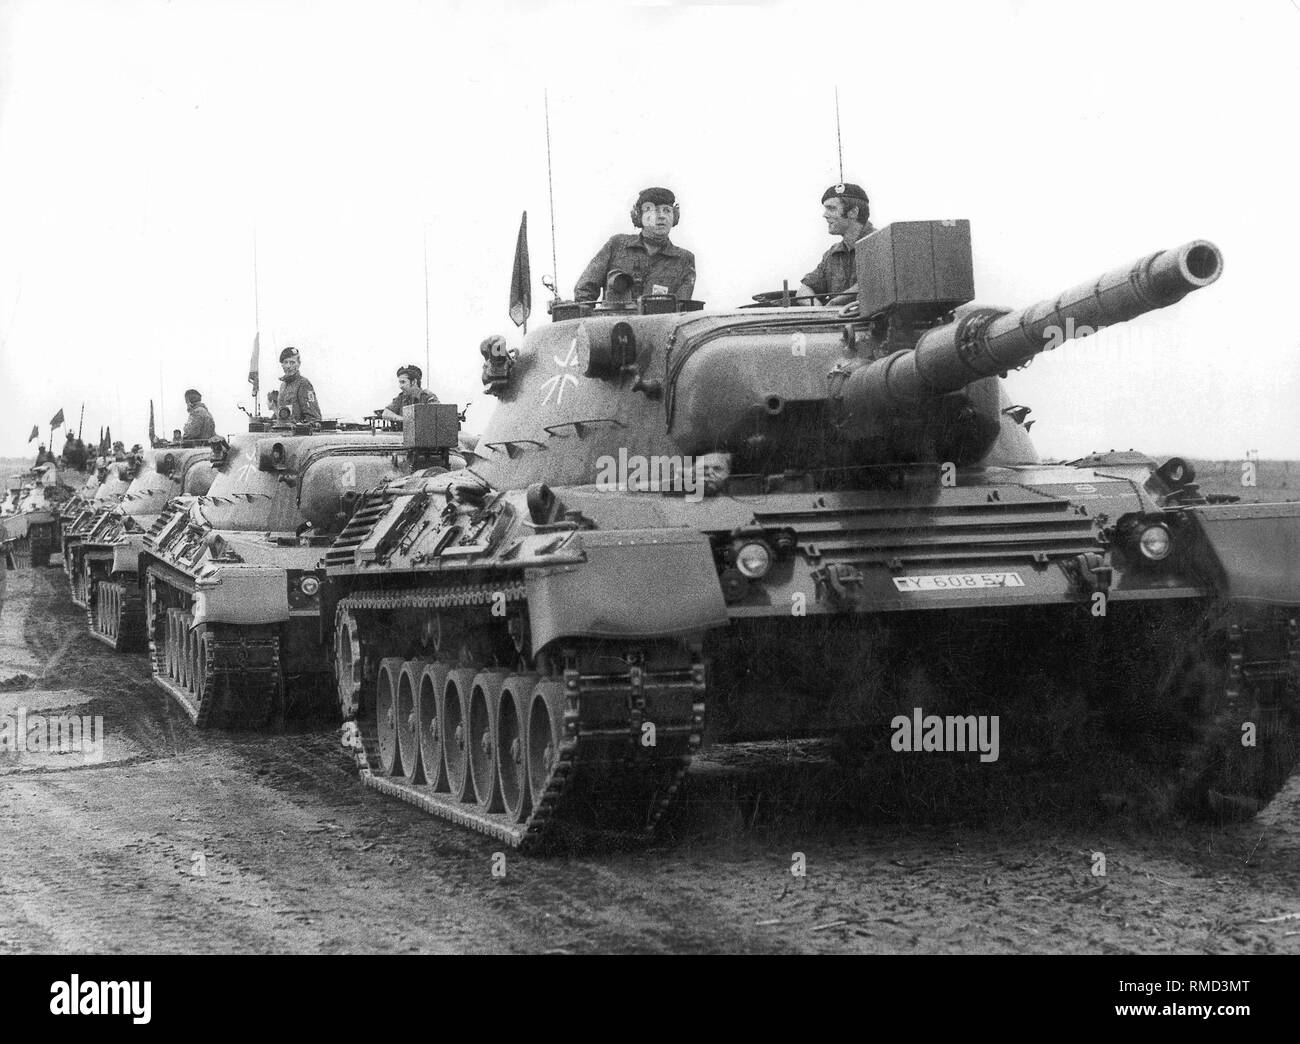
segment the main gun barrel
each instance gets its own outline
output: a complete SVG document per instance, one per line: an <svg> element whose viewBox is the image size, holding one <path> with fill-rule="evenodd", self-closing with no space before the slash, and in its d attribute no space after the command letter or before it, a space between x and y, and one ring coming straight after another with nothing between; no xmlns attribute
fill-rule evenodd
<svg viewBox="0 0 1300 1044"><path fill-rule="evenodd" d="M973 382L1022 366L1036 355L1072 337L1133 318L1176 303L1188 293L1214 282L1222 272L1223 258L1215 244L1198 239L1174 249L1158 252L1074 287L1053 298L1016 311L974 309L950 323L926 332L913 348L901 350L855 370L845 382L841 393L850 417L866 423L883 412L897 411L960 389Z"/></svg>

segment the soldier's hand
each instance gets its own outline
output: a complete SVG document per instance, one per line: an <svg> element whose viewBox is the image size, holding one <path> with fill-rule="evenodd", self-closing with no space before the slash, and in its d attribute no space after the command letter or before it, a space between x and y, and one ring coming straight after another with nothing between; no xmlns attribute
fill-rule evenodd
<svg viewBox="0 0 1300 1044"><path fill-rule="evenodd" d="M499 358L509 354L505 338L497 333L483 339L480 345L480 353L485 358Z"/></svg>

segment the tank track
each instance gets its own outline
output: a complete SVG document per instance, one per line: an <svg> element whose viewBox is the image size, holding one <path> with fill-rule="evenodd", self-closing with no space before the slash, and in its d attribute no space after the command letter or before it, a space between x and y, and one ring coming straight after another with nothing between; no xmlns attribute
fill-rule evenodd
<svg viewBox="0 0 1300 1044"><path fill-rule="evenodd" d="M13 539L6 546L6 554L12 569L26 569L31 567L30 545L26 537Z"/></svg>
<svg viewBox="0 0 1300 1044"><path fill-rule="evenodd" d="M143 598L136 584L111 579L99 581L95 586L86 610L88 630L91 636L120 652L135 652L147 650L148 645L146 638L146 612Z"/></svg>
<svg viewBox="0 0 1300 1044"><path fill-rule="evenodd" d="M529 689L532 709L549 693L556 697L562 735L537 797L529 785L530 808L519 823L503 812L489 811L473 793L464 801L451 792L440 764L438 783L430 784L424 764L408 776L400 755L393 760L391 773L385 771L373 683L359 701L363 709L356 722L344 726L345 745L351 748L363 784L455 824L473 829L519 850L538 852L565 837L583 836L643 840L651 835L677 793L703 735L705 678L701 649L692 649L689 667L653 672L631 663L623 673L586 670L581 647L565 648L563 670L543 677L521 670L503 684L522 677L536 681ZM353 594L339 602L336 617L336 641L344 619L356 620L359 628L363 672L376 661L376 637L364 634L366 614L416 609L443 610L490 604L499 593L517 605L525 600L524 584L518 581L508 584L461 585L441 591L418 589ZM649 693L667 697L655 701L656 744L648 749L640 743ZM492 673L479 666L475 685ZM455 667L450 661L440 661L449 671Z"/></svg>
<svg viewBox="0 0 1300 1044"><path fill-rule="evenodd" d="M153 681L177 703L198 729L258 729L283 712L283 685L278 634L272 628L193 626L193 615L183 608L165 605L157 579L151 574L148 579L150 608L146 628Z"/></svg>
<svg viewBox="0 0 1300 1044"><path fill-rule="evenodd" d="M70 560L65 558L65 573L69 579L71 600L75 606L84 610L90 608L90 588L91 582L87 569L84 555L79 555L74 552L69 552Z"/></svg>
<svg viewBox="0 0 1300 1044"><path fill-rule="evenodd" d="M1281 788L1300 759L1300 616L1294 607L1246 613L1231 606L1209 614L1178 663L1173 666L1164 684L1178 687L1198 733L1174 784L1174 799L1193 815L1221 819L1248 819L1263 808ZM1256 742L1248 747L1243 742L1243 726L1254 725Z"/></svg>

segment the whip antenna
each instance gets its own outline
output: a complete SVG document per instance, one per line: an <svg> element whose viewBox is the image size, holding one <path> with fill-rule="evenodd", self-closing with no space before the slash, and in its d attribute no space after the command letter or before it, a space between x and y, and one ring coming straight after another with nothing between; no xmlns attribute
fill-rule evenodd
<svg viewBox="0 0 1300 1044"><path fill-rule="evenodd" d="M842 157L842 149L838 92L838 86L836 86L834 95L835 99L835 111L839 178L839 182L842 184L844 180Z"/></svg>
<svg viewBox="0 0 1300 1044"><path fill-rule="evenodd" d="M254 288L255 332L254 345L251 358L248 378L254 403L253 416L260 416L259 398L260 394L260 307L257 251L257 234L254 228L253 237L253 266Z"/></svg>
<svg viewBox="0 0 1300 1044"><path fill-rule="evenodd" d="M425 369L426 379L431 380L430 350L428 268L427 261L427 227L422 229L424 268L425 329L426 339L426 365Z"/></svg>
<svg viewBox="0 0 1300 1044"><path fill-rule="evenodd" d="M544 106L547 152L548 184L548 195L550 206L550 213L552 248L552 293L557 301L559 298L559 290L558 267L556 257L556 235L551 156L551 143L549 119L549 104L548 93L544 88Z"/></svg>

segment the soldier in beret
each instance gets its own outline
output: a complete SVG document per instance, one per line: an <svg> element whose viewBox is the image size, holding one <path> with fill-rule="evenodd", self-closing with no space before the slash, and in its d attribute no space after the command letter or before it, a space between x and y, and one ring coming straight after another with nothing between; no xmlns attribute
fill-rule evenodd
<svg viewBox="0 0 1300 1044"><path fill-rule="evenodd" d="M202 401L201 393L195 389L190 389L185 392L186 407L189 415L182 436L183 440L196 439L206 440L216 434L214 419L206 406Z"/></svg>
<svg viewBox="0 0 1300 1044"><path fill-rule="evenodd" d="M320 423L322 415L312 383L300 373L300 352L290 345L281 351L279 358L284 374L278 392L271 392L269 398L272 409L290 408L292 421Z"/></svg>
<svg viewBox="0 0 1300 1044"><path fill-rule="evenodd" d="M381 416L390 420L403 421L402 411L405 406L429 402L435 403L439 401L433 393L421 387L423 373L421 368L413 364L409 364L396 370L398 380L399 392L389 405L381 411Z"/></svg>
<svg viewBox="0 0 1300 1044"><path fill-rule="evenodd" d="M845 182L829 187L822 196L823 216L831 235L840 237L840 241L829 249L815 269L803 277L796 296L797 300L815 304L814 295L832 295L827 304L838 305L848 303L856 297L857 283L855 248L857 241L875 230L869 221L869 201L865 190L859 185Z"/></svg>
<svg viewBox="0 0 1300 1044"><path fill-rule="evenodd" d="M649 294L671 294L679 300L691 299L696 277L694 254L671 243L668 235L680 219L680 209L671 190L659 187L642 189L631 210L631 221L640 233L613 235L584 270L575 288L575 300L594 302L604 293L605 303L627 303Z"/></svg>

